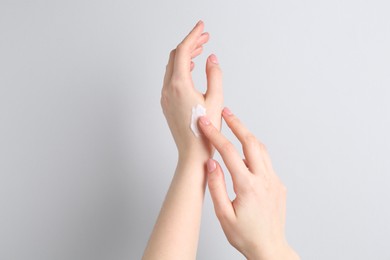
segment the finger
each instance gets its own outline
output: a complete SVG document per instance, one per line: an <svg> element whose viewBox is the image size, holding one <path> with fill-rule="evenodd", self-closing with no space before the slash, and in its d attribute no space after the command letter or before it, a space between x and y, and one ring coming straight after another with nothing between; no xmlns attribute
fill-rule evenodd
<svg viewBox="0 0 390 260"><path fill-rule="evenodd" d="M273 168L271 159L266 147L265 146L264 144L260 143L260 147L263 158L264 163L266 167L267 171L268 172L276 175L276 174Z"/></svg>
<svg viewBox="0 0 390 260"><path fill-rule="evenodd" d="M207 85L206 98L208 100L212 103L220 103L222 107L223 98L222 81L222 72L218 63L218 59L217 59L216 55L213 54L208 57L206 64Z"/></svg>
<svg viewBox="0 0 390 260"><path fill-rule="evenodd" d="M194 71L193 70L195 66L195 63L191 61L190 71Z"/></svg>
<svg viewBox="0 0 390 260"><path fill-rule="evenodd" d="M200 20L193 29L178 46L175 57L173 76L178 77L190 77L190 68L191 54L196 48L196 44L204 29L204 23Z"/></svg>
<svg viewBox="0 0 390 260"><path fill-rule="evenodd" d="M205 44L209 41L210 37L209 33L207 32L203 32L205 33L202 33L196 43L196 48L197 48Z"/></svg>
<svg viewBox="0 0 390 260"><path fill-rule="evenodd" d="M266 173L266 169L264 159L265 159L260 146L260 142L256 138L240 121L228 108L223 108L222 115L228 126L239 140L242 144L244 155L246 159L249 170L253 173Z"/></svg>
<svg viewBox="0 0 390 260"><path fill-rule="evenodd" d="M247 168L242 160L240 155L234 147L234 145L222 134L213 126L207 116L202 116L199 120L199 127L206 137L214 147L218 150L232 177L233 182L238 189L243 186L245 181L243 172L248 172Z"/></svg>
<svg viewBox="0 0 390 260"><path fill-rule="evenodd" d="M193 59L202 53L203 49L203 46L200 46L191 53L191 59Z"/></svg>
<svg viewBox="0 0 390 260"><path fill-rule="evenodd" d="M207 161L208 177L208 185L210 193L214 206L215 212L220 222L230 221L235 218L235 214L233 206L229 198L227 193L225 180L224 175L220 166L216 161L210 159Z"/></svg>
<svg viewBox="0 0 390 260"><path fill-rule="evenodd" d="M174 61L175 57L176 49L173 49L170 53L168 63L166 66L166 70L164 78L164 85L168 85L167 84L170 80L171 79L174 65Z"/></svg>

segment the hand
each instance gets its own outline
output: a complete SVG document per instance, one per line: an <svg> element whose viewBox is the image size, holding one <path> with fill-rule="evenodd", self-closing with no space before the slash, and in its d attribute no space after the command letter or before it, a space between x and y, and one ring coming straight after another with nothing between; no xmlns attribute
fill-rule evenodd
<svg viewBox="0 0 390 260"><path fill-rule="evenodd" d="M208 173L208 184L216 214L220 222L228 241L238 250L249 259L299 259L298 255L290 248L286 240L284 231L286 210L286 189L273 170L270 158L264 145L257 140L240 122L238 118L231 113L226 107L221 114L229 127L242 144L245 160L243 160L232 144L213 126L207 117L201 117L199 125L205 136L218 151L231 174L236 198L231 202L226 191L224 176L220 166L216 161L209 159L207 163Z"/></svg>
<svg viewBox="0 0 390 260"><path fill-rule="evenodd" d="M208 158L212 155L212 147L202 138L195 137L190 128L192 108L199 104L206 108L206 112L218 131L221 126L221 113L223 104L222 81L222 74L215 55L210 55L207 60L206 66L207 82L207 92L204 94L196 90L191 75L194 65L193 59L202 53L203 45L209 41L209 35L207 32L203 33L204 27L204 23L200 20L197 24L184 40L175 49L171 51L164 79L161 98L161 105L165 116L179 152L179 156L195 158L193 156Z"/></svg>

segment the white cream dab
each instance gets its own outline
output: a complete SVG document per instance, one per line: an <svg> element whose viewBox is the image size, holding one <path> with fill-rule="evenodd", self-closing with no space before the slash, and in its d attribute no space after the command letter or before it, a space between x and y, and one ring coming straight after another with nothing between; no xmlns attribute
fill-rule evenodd
<svg viewBox="0 0 390 260"><path fill-rule="evenodd" d="M197 106L192 108L192 112L191 121L190 127L195 136L198 137L202 134L201 133L198 128L197 123L199 117L206 115L206 110L202 105L198 104Z"/></svg>

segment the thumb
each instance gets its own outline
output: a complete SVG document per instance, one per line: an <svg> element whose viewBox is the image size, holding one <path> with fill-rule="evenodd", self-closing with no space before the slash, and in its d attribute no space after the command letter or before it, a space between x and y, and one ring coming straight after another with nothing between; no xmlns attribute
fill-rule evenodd
<svg viewBox="0 0 390 260"><path fill-rule="evenodd" d="M206 64L207 85L206 98L206 99L210 99L212 103L217 102L223 103L222 77L222 72L218 63L218 60L215 54L211 54L208 58Z"/></svg>
<svg viewBox="0 0 390 260"><path fill-rule="evenodd" d="M234 210L231 202L229 198L227 193L225 180L224 175L220 166L214 159L210 159L207 161L208 179L208 185L214 206L215 212L220 222L227 220L232 220L235 216Z"/></svg>

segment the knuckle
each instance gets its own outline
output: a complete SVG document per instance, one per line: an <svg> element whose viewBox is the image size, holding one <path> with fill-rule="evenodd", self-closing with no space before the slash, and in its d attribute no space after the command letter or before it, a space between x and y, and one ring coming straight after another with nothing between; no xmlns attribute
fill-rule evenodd
<svg viewBox="0 0 390 260"><path fill-rule="evenodd" d="M234 151L235 148L234 147L232 143L228 141L224 141L221 146L222 151L227 152L225 153L230 153Z"/></svg>
<svg viewBox="0 0 390 260"><path fill-rule="evenodd" d="M166 90L164 88L161 92L161 97L160 102L162 109L163 107L163 110L166 105L168 101L168 95Z"/></svg>
<svg viewBox="0 0 390 260"><path fill-rule="evenodd" d="M259 143L257 139L253 134L249 133L245 135L244 140L245 144L250 145L256 145L256 147Z"/></svg>
<svg viewBox="0 0 390 260"><path fill-rule="evenodd" d="M259 187L257 182L256 182L254 178L248 178L246 181L247 184L245 188L245 192L248 193L256 193Z"/></svg>
<svg viewBox="0 0 390 260"><path fill-rule="evenodd" d="M216 136L216 132L214 128L210 125L207 125L203 127L203 132L206 136L211 138L211 139Z"/></svg>
<svg viewBox="0 0 390 260"><path fill-rule="evenodd" d="M215 194L219 191L217 190L221 187L219 187L218 178L217 179L214 175L216 174L213 174L213 177L210 176L207 181L208 181L208 187L210 191L211 194L215 193Z"/></svg>
<svg viewBox="0 0 390 260"><path fill-rule="evenodd" d="M232 116L228 119L230 119L230 123L233 127L237 127L240 123L240 121L236 116Z"/></svg>
<svg viewBox="0 0 390 260"><path fill-rule="evenodd" d="M167 99L167 93L166 89L163 88L161 92L161 101L163 101Z"/></svg>
<svg viewBox="0 0 390 260"><path fill-rule="evenodd" d="M173 90L178 91L176 90L180 89L180 87L182 83L181 84L182 80L179 77L175 76L173 76L170 81L170 85Z"/></svg>

